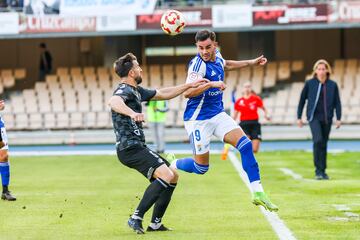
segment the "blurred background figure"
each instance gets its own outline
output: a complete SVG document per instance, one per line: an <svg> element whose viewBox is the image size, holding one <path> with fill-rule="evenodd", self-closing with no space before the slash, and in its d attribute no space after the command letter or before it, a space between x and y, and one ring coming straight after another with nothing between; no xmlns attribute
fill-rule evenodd
<svg viewBox="0 0 360 240"><path fill-rule="evenodd" d="M329 176L326 174L327 160L327 145L331 128L334 111L336 111L336 128L338 129L341 124L341 104L338 86L336 82L329 79L332 71L330 65L326 60L320 59L314 64L313 69L312 78L306 82L301 94L297 112L298 124L299 127L303 127L302 114L305 103L307 100L307 108L306 115L311 129L313 144L313 154L315 169L315 180L328 180Z"/></svg>
<svg viewBox="0 0 360 240"><path fill-rule="evenodd" d="M164 153L165 149L165 138L164 133L165 135L165 129L166 113L168 110L167 102L165 101L149 101L147 107L147 114L149 125L154 137L154 145L155 143L157 153Z"/></svg>
<svg viewBox="0 0 360 240"><path fill-rule="evenodd" d="M39 80L41 81L45 81L46 75L51 74L52 68L52 57L50 53L47 49L47 47L45 43L40 43L39 47L41 52L40 56L39 73Z"/></svg>
<svg viewBox="0 0 360 240"><path fill-rule="evenodd" d="M5 123L0 115L0 171L2 186L2 191L1 198L2 200L11 201L15 201L16 197L12 195L10 191L9 192L10 174L10 168L9 159L8 148L9 150L8 144L8 140L5 127ZM3 111L5 107L5 103L4 100L0 100L0 111Z"/></svg>
<svg viewBox="0 0 360 240"><path fill-rule="evenodd" d="M242 93L242 97L236 100L234 107L234 113L233 117L235 121L240 121L239 125L243 130L247 136L251 139L253 147L253 151L254 153L258 152L260 144L261 138L261 125L259 122L258 107L264 111L266 120L270 121L270 117L267 110L264 105L262 100L260 96L256 95L256 94L252 89L251 82L246 82L243 86Z"/></svg>

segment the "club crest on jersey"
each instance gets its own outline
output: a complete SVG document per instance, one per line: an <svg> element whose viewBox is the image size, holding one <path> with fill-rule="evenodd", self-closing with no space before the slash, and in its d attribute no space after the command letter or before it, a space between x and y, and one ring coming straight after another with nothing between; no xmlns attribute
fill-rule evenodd
<svg viewBox="0 0 360 240"><path fill-rule="evenodd" d="M189 79L192 81L193 81L197 80L198 76L198 74L194 72L193 72L189 75Z"/></svg>

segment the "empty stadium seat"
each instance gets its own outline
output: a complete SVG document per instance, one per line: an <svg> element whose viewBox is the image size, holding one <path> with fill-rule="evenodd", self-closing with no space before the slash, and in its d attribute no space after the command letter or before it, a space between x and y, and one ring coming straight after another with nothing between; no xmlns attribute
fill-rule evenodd
<svg viewBox="0 0 360 240"><path fill-rule="evenodd" d="M15 128L19 130L27 129L29 127L28 116L26 113L19 113L15 115Z"/></svg>
<svg viewBox="0 0 360 240"><path fill-rule="evenodd" d="M66 67L59 67L58 69L57 67L56 74L56 75L61 76L65 75L69 75L69 69Z"/></svg>
<svg viewBox="0 0 360 240"><path fill-rule="evenodd" d="M30 113L29 116L29 128L32 130L42 129L43 128L42 115L43 114L37 113Z"/></svg>
<svg viewBox="0 0 360 240"><path fill-rule="evenodd" d="M2 79L4 88L10 88L14 86L15 84L15 78L12 76L3 76Z"/></svg>
<svg viewBox="0 0 360 240"><path fill-rule="evenodd" d="M111 127L110 118L110 113L108 112L98 112L97 115L96 127L103 128L107 128Z"/></svg>
<svg viewBox="0 0 360 240"><path fill-rule="evenodd" d="M71 67L70 70L70 75L74 77L75 76L82 75L82 71L81 67Z"/></svg>
<svg viewBox="0 0 360 240"><path fill-rule="evenodd" d="M56 128L63 129L67 129L69 126L69 114L64 112L61 112L56 114Z"/></svg>
<svg viewBox="0 0 360 240"><path fill-rule="evenodd" d="M45 113L44 116L44 128L49 129L54 129L56 126L56 117L54 113Z"/></svg>
<svg viewBox="0 0 360 240"><path fill-rule="evenodd" d="M296 60L292 62L291 65L291 71L294 72L299 72L303 70L304 66L304 62L300 60Z"/></svg>
<svg viewBox="0 0 360 240"><path fill-rule="evenodd" d="M20 68L18 68L14 70L14 78L17 80L22 80L26 78L26 69Z"/></svg>
<svg viewBox="0 0 360 240"><path fill-rule="evenodd" d="M95 67L90 66L88 67L84 67L83 69L83 73L85 76L94 75L95 75Z"/></svg>
<svg viewBox="0 0 360 240"><path fill-rule="evenodd" d="M69 127L72 128L81 128L83 125L83 114L78 112L72 112L74 113L70 113L70 123Z"/></svg>

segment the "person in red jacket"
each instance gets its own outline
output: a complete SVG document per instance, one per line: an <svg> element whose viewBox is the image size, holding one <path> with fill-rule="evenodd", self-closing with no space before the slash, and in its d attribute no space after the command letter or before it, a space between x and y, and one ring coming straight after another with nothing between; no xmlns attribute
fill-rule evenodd
<svg viewBox="0 0 360 240"><path fill-rule="evenodd" d="M261 138L261 126L259 122L258 108L262 109L265 114L265 119L269 121L270 119L268 112L263 103L262 99L258 96L256 94L252 89L251 83L248 82L243 85L243 96L237 99L234 105L234 114L233 118L240 121L239 125L250 139L251 139L253 147L253 151L254 153L258 152L260 144Z"/></svg>

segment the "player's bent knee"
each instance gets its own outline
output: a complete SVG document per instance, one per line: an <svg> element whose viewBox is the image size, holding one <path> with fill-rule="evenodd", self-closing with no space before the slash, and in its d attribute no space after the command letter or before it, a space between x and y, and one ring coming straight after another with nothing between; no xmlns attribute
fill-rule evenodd
<svg viewBox="0 0 360 240"><path fill-rule="evenodd" d="M170 169L174 175L173 180L172 178L171 183L176 183L178 181L179 177L179 175L175 169L171 168Z"/></svg>
<svg viewBox="0 0 360 240"><path fill-rule="evenodd" d="M163 164L156 169L154 173L154 178L160 177L162 179L168 183L170 183L173 179L175 175L173 171L168 167L164 164Z"/></svg>
<svg viewBox="0 0 360 240"><path fill-rule="evenodd" d="M8 152L7 150L0 150L0 162L8 162L8 157L9 159Z"/></svg>

